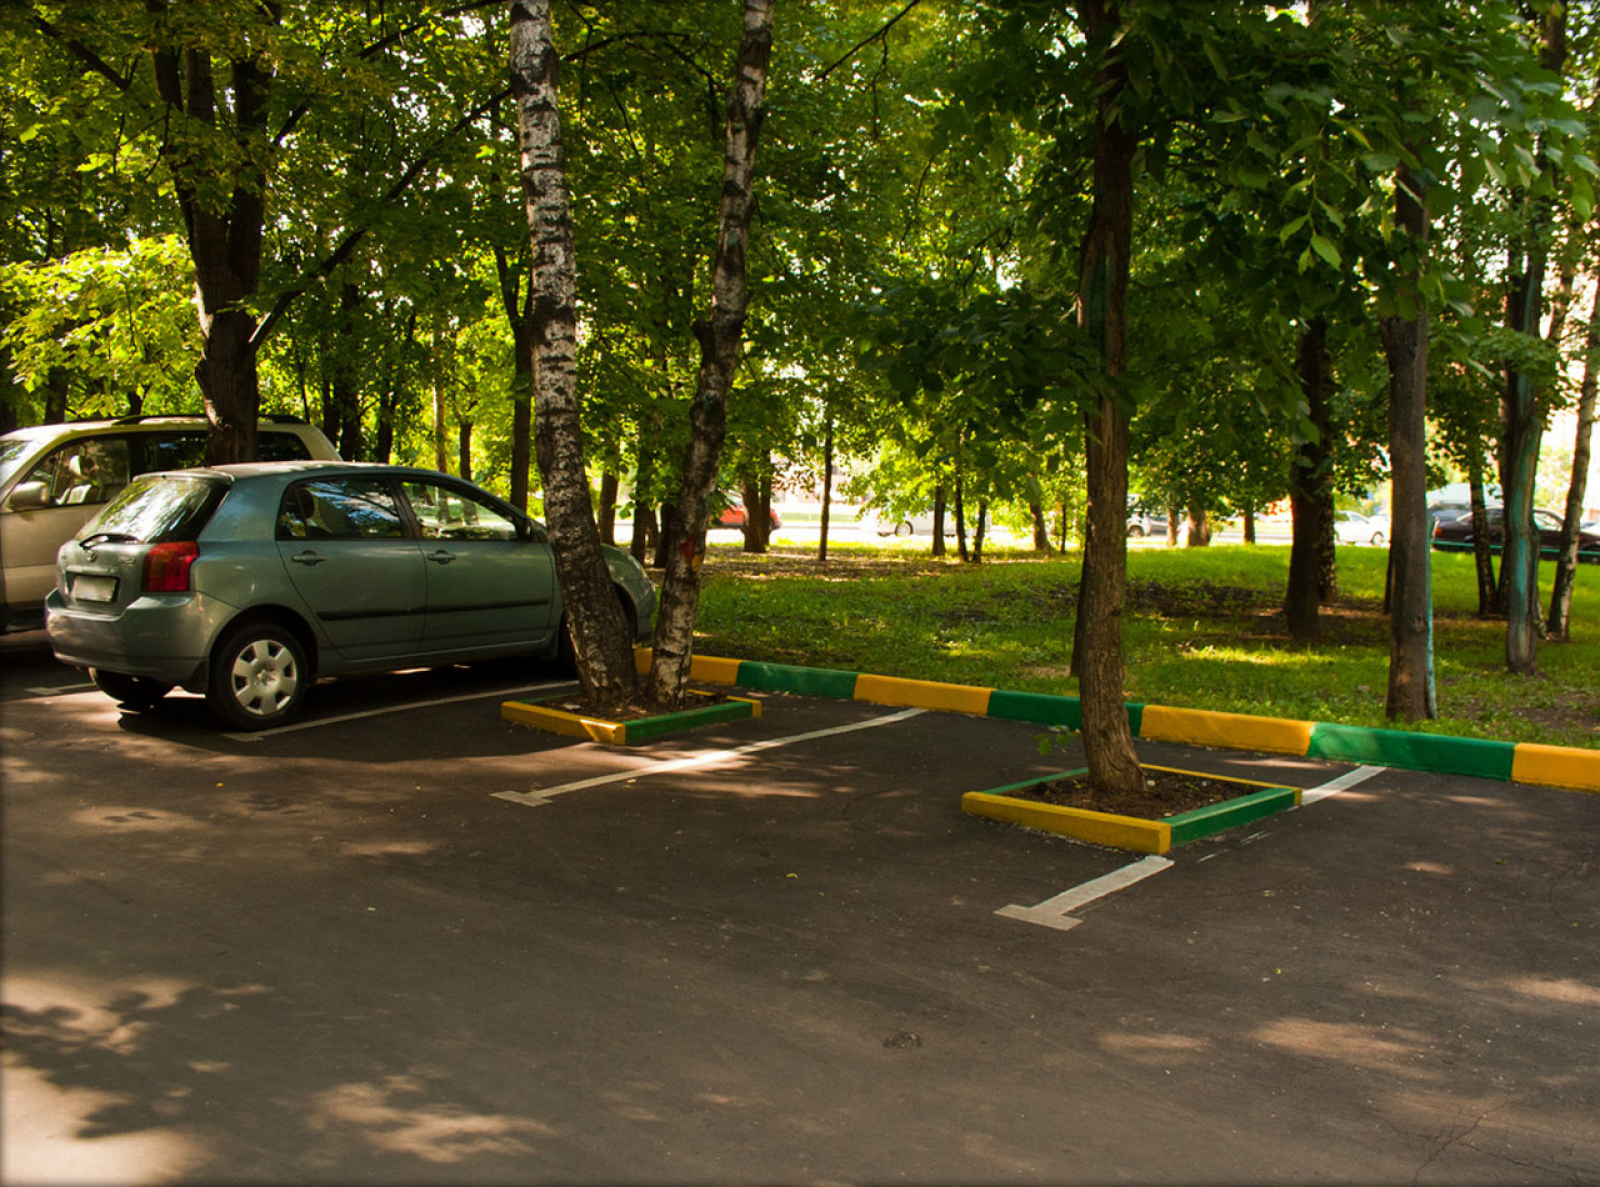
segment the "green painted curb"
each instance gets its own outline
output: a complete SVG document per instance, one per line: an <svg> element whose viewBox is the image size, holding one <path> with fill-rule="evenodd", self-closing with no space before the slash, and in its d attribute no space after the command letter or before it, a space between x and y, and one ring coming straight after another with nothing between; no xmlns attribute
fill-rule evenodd
<svg viewBox="0 0 1600 1187"><path fill-rule="evenodd" d="M1261 791L1165 818L1171 829L1171 845L1176 847L1212 833L1239 826L1295 806L1300 802L1300 792L1292 788L1268 788Z"/></svg>
<svg viewBox="0 0 1600 1187"><path fill-rule="evenodd" d="M770 691L846 699L853 699L858 673L747 661L738 665L737 686Z"/></svg>
<svg viewBox="0 0 1600 1187"><path fill-rule="evenodd" d="M1042 784L1073 777L1087 773L1088 767L1038 776L1001 787L980 790L977 794L1005 796L1015 791L1027 789Z"/></svg>
<svg viewBox="0 0 1600 1187"><path fill-rule="evenodd" d="M629 744L651 738L679 732L722 721L747 718L753 715L755 707L752 702L736 700L628 722L624 724L625 742Z"/></svg>
<svg viewBox="0 0 1600 1187"><path fill-rule="evenodd" d="M990 695L988 716L993 717L1075 729L1081 728L1081 706L1078 698L1071 696L997 690Z"/></svg>
<svg viewBox="0 0 1600 1187"><path fill-rule="evenodd" d="M1306 757L1378 765L1445 774L1464 775L1511 781L1516 744L1495 740L1463 738L1323 723L1315 723Z"/></svg>

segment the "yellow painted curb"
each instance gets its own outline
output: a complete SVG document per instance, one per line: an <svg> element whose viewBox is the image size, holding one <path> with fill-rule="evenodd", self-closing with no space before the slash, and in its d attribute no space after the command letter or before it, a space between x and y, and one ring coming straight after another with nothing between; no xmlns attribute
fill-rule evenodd
<svg viewBox="0 0 1600 1187"><path fill-rule="evenodd" d="M982 716L987 714L992 689L945 683L860 674L855 682L854 699L887 705L899 705L960 712Z"/></svg>
<svg viewBox="0 0 1600 1187"><path fill-rule="evenodd" d="M1018 824L1112 847L1154 854L1165 854L1171 847L1171 826L1163 822L1046 804L982 792L968 792L962 796L962 810L967 813L1005 822Z"/></svg>
<svg viewBox="0 0 1600 1187"><path fill-rule="evenodd" d="M1254 750L1304 756L1310 747L1313 723L1222 712L1171 708L1159 705L1145 704L1138 733L1141 739L1171 741L1211 747Z"/></svg>
<svg viewBox="0 0 1600 1187"><path fill-rule="evenodd" d="M562 735L589 739L616 746L625 745L626 723L618 723L510 700L501 704L502 719L514 723L534 726L540 729Z"/></svg>
<svg viewBox="0 0 1600 1187"><path fill-rule="evenodd" d="M1600 751L1531 743L1516 744L1513 754L1512 780L1516 782L1595 792L1600 792Z"/></svg>
<svg viewBox="0 0 1600 1187"><path fill-rule="evenodd" d="M737 683L739 669L743 661L717 657L695 655L691 658L690 679L704 682L731 685ZM635 672L642 675L649 671L653 656L653 648L635 648L634 653Z"/></svg>

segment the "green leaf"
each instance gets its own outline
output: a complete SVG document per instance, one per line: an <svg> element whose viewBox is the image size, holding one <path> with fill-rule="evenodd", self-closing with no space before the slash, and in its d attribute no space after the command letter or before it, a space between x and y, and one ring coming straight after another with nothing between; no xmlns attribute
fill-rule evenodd
<svg viewBox="0 0 1600 1187"><path fill-rule="evenodd" d="M1311 249L1325 262L1336 269L1340 267L1342 262L1339 252L1333 243L1322 235L1313 233L1310 243Z"/></svg>

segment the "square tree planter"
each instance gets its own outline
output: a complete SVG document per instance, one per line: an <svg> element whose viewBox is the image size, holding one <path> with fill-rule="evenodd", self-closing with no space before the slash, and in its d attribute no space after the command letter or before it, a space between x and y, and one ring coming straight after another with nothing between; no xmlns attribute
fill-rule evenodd
<svg viewBox="0 0 1600 1187"><path fill-rule="evenodd" d="M760 702L745 698L731 698L724 701L657 716L621 721L612 721L555 708L552 701L509 701L501 703L502 720L559 734L621 746L730 720L761 716ZM691 695L708 695L691 690ZM557 702L565 698L553 698Z"/></svg>
<svg viewBox="0 0 1600 1187"><path fill-rule="evenodd" d="M1049 804L1009 794L1085 773L1081 770L1056 773L986 791L965 793L962 800L963 812L1025 826L1112 847L1159 855L1174 847L1223 830L1253 821L1299 804L1302 793L1297 789L1217 775L1146 765L1142 769L1190 775L1240 785L1240 796L1156 820Z"/></svg>

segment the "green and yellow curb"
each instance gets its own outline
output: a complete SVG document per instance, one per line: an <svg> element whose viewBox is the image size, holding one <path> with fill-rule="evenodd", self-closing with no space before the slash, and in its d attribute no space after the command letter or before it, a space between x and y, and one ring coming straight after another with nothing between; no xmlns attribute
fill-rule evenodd
<svg viewBox="0 0 1600 1187"><path fill-rule="evenodd" d="M1479 739L1133 703L1124 705L1135 738L1382 766L1600 793L1600 750ZM693 656L691 679L756 690L957 712L1073 729L1081 728L1081 709L1078 697L1004 690L751 661ZM635 653L641 671L648 669L650 650Z"/></svg>
<svg viewBox="0 0 1600 1187"><path fill-rule="evenodd" d="M760 717L761 704L753 699L733 697L726 701L667 714L627 721L613 721L558 709L536 701L509 701L501 703L502 720L565 736L591 740L615 746L622 746L725 721Z"/></svg>
<svg viewBox="0 0 1600 1187"><path fill-rule="evenodd" d="M1261 790L1157 820L1042 803L1009 794L1085 772L1081 770L1051 774L989 790L964 793L961 810L971 815L1014 824L1111 847L1158 855L1208 835L1248 823L1300 804L1301 790L1236 778L1149 765L1143 768L1256 787Z"/></svg>

